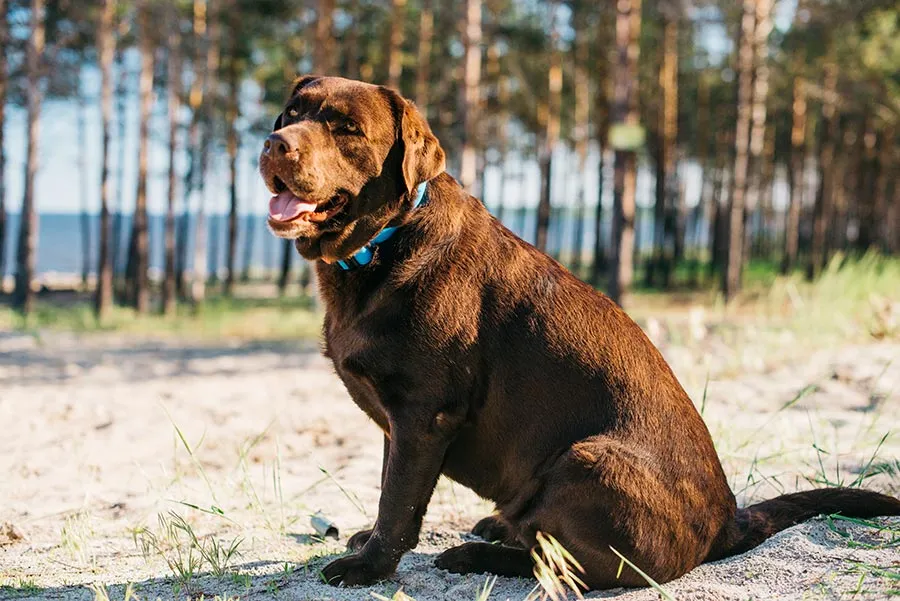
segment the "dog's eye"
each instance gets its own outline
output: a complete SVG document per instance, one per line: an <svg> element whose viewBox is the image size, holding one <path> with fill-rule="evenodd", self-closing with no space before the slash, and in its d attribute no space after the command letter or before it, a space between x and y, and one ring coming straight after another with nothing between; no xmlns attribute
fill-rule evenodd
<svg viewBox="0 0 900 601"><path fill-rule="evenodd" d="M359 132L359 128L357 124L351 121L344 121L338 125L336 129L341 133L354 134Z"/></svg>
<svg viewBox="0 0 900 601"><path fill-rule="evenodd" d="M288 117L295 118L299 115L299 111L295 108L292 107L287 110Z"/></svg>

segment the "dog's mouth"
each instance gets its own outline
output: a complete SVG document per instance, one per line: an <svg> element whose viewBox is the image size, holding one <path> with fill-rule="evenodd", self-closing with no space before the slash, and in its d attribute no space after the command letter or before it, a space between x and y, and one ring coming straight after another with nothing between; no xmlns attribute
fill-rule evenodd
<svg viewBox="0 0 900 601"><path fill-rule="evenodd" d="M273 181L273 187L276 194L269 200L269 219L280 224L286 224L299 221L307 221L315 223L322 223L333 217L343 209L349 199L346 194L340 193L321 203L304 199L293 193L281 179L276 176Z"/></svg>

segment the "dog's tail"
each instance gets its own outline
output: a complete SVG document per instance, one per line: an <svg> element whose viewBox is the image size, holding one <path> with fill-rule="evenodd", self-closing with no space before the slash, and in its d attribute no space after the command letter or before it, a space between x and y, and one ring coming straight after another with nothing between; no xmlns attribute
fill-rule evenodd
<svg viewBox="0 0 900 601"><path fill-rule="evenodd" d="M900 499L869 491L845 488L826 488L784 495L738 510L733 521L723 531L706 560L713 561L745 552L757 546L777 532L821 514L840 514L847 517L862 518L900 515Z"/></svg>

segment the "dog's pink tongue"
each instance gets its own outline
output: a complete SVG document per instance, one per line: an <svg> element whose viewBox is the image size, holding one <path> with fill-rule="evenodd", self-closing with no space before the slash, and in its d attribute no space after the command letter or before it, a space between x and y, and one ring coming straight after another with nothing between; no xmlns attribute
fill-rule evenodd
<svg viewBox="0 0 900 601"><path fill-rule="evenodd" d="M316 207L316 203L304 202L289 191L284 191L271 198L269 204L269 216L276 221L285 222L290 221L296 218L301 214L315 211Z"/></svg>

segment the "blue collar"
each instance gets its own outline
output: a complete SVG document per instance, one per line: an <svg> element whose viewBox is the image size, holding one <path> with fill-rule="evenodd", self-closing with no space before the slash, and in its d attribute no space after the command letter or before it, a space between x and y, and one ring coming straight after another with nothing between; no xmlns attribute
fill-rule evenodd
<svg viewBox="0 0 900 601"><path fill-rule="evenodd" d="M348 271L355 268L367 265L371 262L374 256L374 250L376 246L392 237L399 227L386 227L371 240L360 250L347 259L336 262L343 270ZM426 202L426 194L427 182L422 182L417 188L416 192L417 196L413 208L417 208Z"/></svg>

